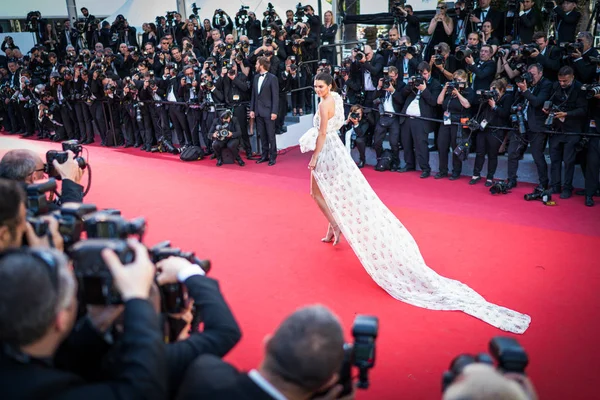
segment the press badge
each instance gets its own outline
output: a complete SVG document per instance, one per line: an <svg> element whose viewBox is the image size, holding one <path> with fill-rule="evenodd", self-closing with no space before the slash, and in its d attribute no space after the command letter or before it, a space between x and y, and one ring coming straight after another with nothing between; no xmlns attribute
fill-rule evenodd
<svg viewBox="0 0 600 400"><path fill-rule="evenodd" d="M443 115L443 124L446 125L451 125L451 116L450 112L446 111L445 111Z"/></svg>
<svg viewBox="0 0 600 400"><path fill-rule="evenodd" d="M237 93L236 95L233 96L233 101L239 101L240 97Z"/></svg>
<svg viewBox="0 0 600 400"><path fill-rule="evenodd" d="M589 127L593 130L597 129L596 128L596 121L593 119L591 120L590 121Z"/></svg>
<svg viewBox="0 0 600 400"><path fill-rule="evenodd" d="M481 130L485 129L488 124L488 121L485 119L483 119L480 124Z"/></svg>
<svg viewBox="0 0 600 400"><path fill-rule="evenodd" d="M514 90L514 86L512 84L508 84L506 87L506 92L513 92Z"/></svg>

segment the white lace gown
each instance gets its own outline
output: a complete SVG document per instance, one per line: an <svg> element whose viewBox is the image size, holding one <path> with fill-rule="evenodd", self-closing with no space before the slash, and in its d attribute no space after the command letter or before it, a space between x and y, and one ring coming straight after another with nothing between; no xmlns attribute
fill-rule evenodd
<svg viewBox="0 0 600 400"><path fill-rule="evenodd" d="M515 333L523 333L529 326L531 317L488 302L474 290L461 282L443 277L427 266L413 237L403 225L378 197L354 162L337 134L344 122L343 102L339 94L331 92L335 102L335 115L328 121L326 141L320 153L313 174L334 218L351 247L372 279L394 298L422 308L438 310L455 310L462 311L503 330ZM314 151L318 134L319 118L318 112L314 118L313 127L300 138L301 152Z"/></svg>

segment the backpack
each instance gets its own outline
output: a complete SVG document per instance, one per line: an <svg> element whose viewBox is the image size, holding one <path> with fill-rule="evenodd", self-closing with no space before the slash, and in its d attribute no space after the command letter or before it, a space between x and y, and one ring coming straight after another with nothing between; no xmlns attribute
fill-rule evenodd
<svg viewBox="0 0 600 400"><path fill-rule="evenodd" d="M180 160L185 161L197 161L202 159L204 155L204 154L202 150L199 146L189 146L184 148L181 152L180 156Z"/></svg>
<svg viewBox="0 0 600 400"><path fill-rule="evenodd" d="M382 155L377 161L375 168L376 171L387 171L391 169L392 158L392 154L390 150L387 149L383 151Z"/></svg>

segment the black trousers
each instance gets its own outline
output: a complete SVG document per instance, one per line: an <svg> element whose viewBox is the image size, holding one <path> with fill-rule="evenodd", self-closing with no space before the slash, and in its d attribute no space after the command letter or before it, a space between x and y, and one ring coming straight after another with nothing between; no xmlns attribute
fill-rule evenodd
<svg viewBox="0 0 600 400"><path fill-rule="evenodd" d="M90 105L90 111L92 116L93 122L96 126L100 135L102 143L105 143L107 126L106 125L105 116L102 101L96 100Z"/></svg>
<svg viewBox="0 0 600 400"><path fill-rule="evenodd" d="M182 146L189 143L186 142L186 137L191 137L187 120L185 113L183 111L181 106L177 105L168 105L168 113L174 129L180 146Z"/></svg>
<svg viewBox="0 0 600 400"><path fill-rule="evenodd" d="M276 121L272 121L270 118L266 118L258 116L255 117L256 125L259 136L261 143L261 158L265 159L269 159L271 161L275 161L277 157L277 153L276 136L275 130Z"/></svg>
<svg viewBox="0 0 600 400"><path fill-rule="evenodd" d="M6 105L6 107L8 118L7 130L14 133L18 132L22 130L24 131L24 122L20 117L18 110L18 103L11 101Z"/></svg>
<svg viewBox="0 0 600 400"><path fill-rule="evenodd" d="M202 137L206 147L207 153L211 154L212 150L212 138L209 136L214 132L208 132L214 120L217 116L215 111L203 111L201 119L201 129Z"/></svg>
<svg viewBox="0 0 600 400"><path fill-rule="evenodd" d="M515 182L517 179L518 161L526 150L529 144L532 156L536 165L540 185L547 187L549 182L548 175L548 166L544 155L544 151L546 146L546 134L533 132L528 132L523 135L513 131L511 134L508 150L508 179Z"/></svg>
<svg viewBox="0 0 600 400"><path fill-rule="evenodd" d="M194 146L200 146L199 128L202 116L202 111L198 108L193 108L189 107L186 113L187 124L189 128L188 132L184 130L186 144L190 144Z"/></svg>
<svg viewBox="0 0 600 400"><path fill-rule="evenodd" d="M573 185L572 183L574 174L576 154L575 147L580 140L581 136L577 135L554 134L549 138L550 150L551 166L550 168L551 172L550 187L557 189L561 187L562 164L564 163L565 171L564 175L563 188L566 190L573 190Z"/></svg>
<svg viewBox="0 0 600 400"><path fill-rule="evenodd" d="M68 139L75 139L75 133L73 121L71 116L73 113L72 106L65 104L61 104L63 105L59 105L59 109L55 113L55 117L57 121L63 123L64 130Z"/></svg>
<svg viewBox="0 0 600 400"><path fill-rule="evenodd" d="M219 140L213 140L212 144L212 148L214 151L217 159L220 160L222 157L222 152L224 148L228 148L232 152L234 159L238 160L239 156L239 148L240 140L232 138L221 141Z"/></svg>
<svg viewBox="0 0 600 400"><path fill-rule="evenodd" d="M428 140L429 132L425 132L423 128L423 122L414 118L407 118L401 126L401 142L403 147L405 163L405 167L408 169L415 169L415 152L416 154L416 159L422 171L431 171L431 168L429 164L429 155Z"/></svg>
<svg viewBox="0 0 600 400"><path fill-rule="evenodd" d="M479 176L484 165L486 154L488 158L488 170L486 179L492 180L497 169L498 161L498 153L503 141L502 132L479 131L477 135L478 139L476 143L476 155L473 172L473 176Z"/></svg>
<svg viewBox="0 0 600 400"><path fill-rule="evenodd" d="M383 147L382 145L386 135L389 131L389 140L393 158L391 163L397 166L400 166L399 153L400 131L399 119L397 116L382 114L375 128L373 139L373 147L376 152L377 158L380 158L383 152Z"/></svg>
<svg viewBox="0 0 600 400"><path fill-rule="evenodd" d="M25 106L27 102L20 101L18 110L21 116L24 121L25 130L27 134L33 134L35 130L35 123L34 118L37 111L32 108L26 108Z"/></svg>
<svg viewBox="0 0 600 400"><path fill-rule="evenodd" d="M243 148L247 155L252 155L252 147L250 142L250 138L248 134L248 128L247 109L246 105L236 105L233 109L233 114L237 119L239 123L241 131L241 137L239 141L241 142Z"/></svg>
<svg viewBox="0 0 600 400"><path fill-rule="evenodd" d="M89 139L93 140L94 138L93 130L92 125L92 119L89 108L87 105L81 102L78 102L73 105L76 115L77 121L79 126L80 138L83 140Z"/></svg>
<svg viewBox="0 0 600 400"><path fill-rule="evenodd" d="M284 92L279 94L279 113L276 122L276 130L280 132L285 123L285 118L287 114L288 110L287 92ZM242 143L244 143L243 136L242 138ZM239 121L239 116L238 119ZM244 147L245 149L245 144Z"/></svg>
<svg viewBox="0 0 600 400"><path fill-rule="evenodd" d="M448 164L449 158L448 154L451 147L452 151L456 148L457 144L458 131L459 125L441 125L438 134L438 143L437 143L439 154L439 172L443 174L448 174ZM452 152L452 175L457 176L461 175L462 171L462 161Z"/></svg>
<svg viewBox="0 0 600 400"><path fill-rule="evenodd" d="M163 137L170 142L172 141L172 133L170 129L168 116L167 111L164 105L157 106L154 104L148 106L149 107L155 133L157 139Z"/></svg>
<svg viewBox="0 0 600 400"><path fill-rule="evenodd" d="M589 143L587 151L586 159L585 182L585 192L586 196L593 196L598 189L600 176L600 138L596 137L591 137Z"/></svg>

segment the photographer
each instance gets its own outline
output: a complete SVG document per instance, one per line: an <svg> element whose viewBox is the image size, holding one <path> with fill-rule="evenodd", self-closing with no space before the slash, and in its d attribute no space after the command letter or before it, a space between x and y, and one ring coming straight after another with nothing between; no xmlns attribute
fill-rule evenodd
<svg viewBox="0 0 600 400"><path fill-rule="evenodd" d="M552 83L544 77L544 68L538 64L529 65L527 72L516 83L519 93L515 95L517 104L522 104L523 117L527 122L526 134L522 135L517 131L511 131L508 152L508 187L512 188L517 186L517 173L519 161L523 153L527 150L527 146L531 146L531 153L537 168L539 187L545 190L548 185L548 168L544 154L547 135L541 132L547 130L545 123L546 116L542 109L545 101L550 98L552 91Z"/></svg>
<svg viewBox="0 0 600 400"><path fill-rule="evenodd" d="M472 89L475 91L483 89L484 90L488 88L494 78L496 71L496 64L492 59L493 51L494 53L492 46L488 45L482 45L479 54L479 60L476 64L472 55L465 58L465 63L466 61L468 71L472 73Z"/></svg>
<svg viewBox="0 0 600 400"><path fill-rule="evenodd" d="M534 8L535 4L535 0L522 0L519 4L519 10L518 25L517 38L520 42L525 44L530 43L534 40L533 37L536 25L537 25L540 18L538 11Z"/></svg>
<svg viewBox="0 0 600 400"><path fill-rule="evenodd" d="M538 63L544 68L544 72L547 78L552 81L557 81L557 75L561 65L561 51L559 47L550 45L548 39L546 32L536 32L533 36L532 41L537 47L527 59L528 65Z"/></svg>
<svg viewBox="0 0 600 400"><path fill-rule="evenodd" d="M384 65L384 58L379 54L374 54L372 47L365 44L364 48L364 52L359 49L355 48L352 51L353 66L352 67L351 74L357 73L360 79L362 86L362 90L365 94L364 103L364 107L373 107L373 102L377 96L377 87L378 83L381 78Z"/></svg>
<svg viewBox="0 0 600 400"><path fill-rule="evenodd" d="M262 29L261 26L261 22L257 18L255 13L251 11L248 11L248 20L245 26L248 38L254 42L252 43L258 43L260 38Z"/></svg>
<svg viewBox="0 0 600 400"><path fill-rule="evenodd" d="M213 27L220 31L222 37L232 34L234 25L230 17L224 10L220 9L216 9L213 16Z"/></svg>
<svg viewBox="0 0 600 400"><path fill-rule="evenodd" d="M544 107L543 112L550 117L545 121L547 127L558 132L551 135L549 141L551 164L551 174L550 185L554 193L560 193L560 199L566 199L571 197L573 189L572 183L575 166L576 152L575 147L581 139L581 135L565 134L559 132L582 132L587 114L587 101L585 97L585 92L581 90L581 83L575 80L573 68L563 66L558 72L558 81L552 88L553 93L550 98L551 108ZM565 167L563 184L561 193L562 163ZM552 116L553 122L549 121Z"/></svg>
<svg viewBox="0 0 600 400"><path fill-rule="evenodd" d="M223 164L222 155L222 150L227 147L232 153L235 161L241 166L246 165L239 155L239 140L241 136L240 126L237 118L232 116L231 111L227 110L221 113L218 119L214 119L210 128L209 131L213 140L212 145L217 161L216 166L220 166Z"/></svg>
<svg viewBox="0 0 600 400"><path fill-rule="evenodd" d="M575 38L578 23L581 17L581 13L576 10L577 6L577 0L564 0L560 7L557 5L556 1L553 1L554 6L553 11L556 16L556 43L572 43Z"/></svg>
<svg viewBox="0 0 600 400"><path fill-rule="evenodd" d="M48 169L41 157L31 150L11 150L4 154L0 162L0 178L12 180L21 182L25 184L31 184L38 180L44 179ZM57 160L54 160L52 165L62 179L62 184L60 198L60 203L74 202L81 203L83 199L83 188L80 183L83 173L83 171L74 159L74 155L70 150L68 153L68 159L64 164L60 164Z"/></svg>
<svg viewBox="0 0 600 400"><path fill-rule="evenodd" d="M3 254L0 259L0 301L6 305L0 314L0 341L4 344L0 354L1 398L39 398L41 393L46 397L69 399L91 398L102 399L135 398L162 399L167 397L167 389L164 346L162 342L157 316L148 300L150 290L155 274L155 267L149 260L147 250L143 245L131 242L136 261L124 267L113 252L105 249L103 256L125 303L123 343L114 380L90 384L76 374L55 368L50 361L61 344L72 330L77 314L77 282L65 256L55 251L15 250ZM26 289L36 287L34 291ZM37 377L33 382L31 376Z"/></svg>
<svg viewBox="0 0 600 400"><path fill-rule="evenodd" d="M457 141L462 138L462 126L457 124L464 118L469 118L471 105L476 103L475 92L467 86L467 73L463 70L459 70L454 73L454 80L445 84L440 93L437 100L437 104L442 106L444 124L440 126L438 134L439 164L439 172L435 175L435 179L440 179L448 176L448 153L450 148L455 149L457 145ZM462 162L457 155L452 152L452 164L453 168L450 180L455 180L459 179L462 171Z"/></svg>
<svg viewBox="0 0 600 400"><path fill-rule="evenodd" d="M402 81L396 82L390 76L380 79L377 89L377 96L379 97L374 103L379 109L379 118L374 131L373 142L373 147L379 160L382 156L383 152L383 142L389 132L389 141L392 153L391 170L393 172L397 171L400 167L399 151L400 141L400 132L399 117L393 113L399 113L402 108L403 100L400 90L405 86Z"/></svg>
<svg viewBox="0 0 600 400"><path fill-rule="evenodd" d="M450 55L450 46L446 43L442 42L435 46L434 47L434 53L430 59L429 64L431 67L433 78L437 80L442 85L453 79L453 75L457 68L457 61L454 55Z"/></svg>
<svg viewBox="0 0 600 400"><path fill-rule="evenodd" d="M413 7L408 4L397 8L401 16L400 22L398 27L400 31L399 32L399 36L408 36L412 43L418 43L421 41L420 30L420 21L418 17L414 15Z"/></svg>
<svg viewBox="0 0 600 400"><path fill-rule="evenodd" d="M585 205L589 207L593 206L594 204L593 196L597 195L600 191L600 137L590 137L585 162L585 188L584 192L585 198ZM592 133L600 134L600 94L596 94L592 100L590 106L591 114L595 123L595 129L589 128Z"/></svg>
<svg viewBox="0 0 600 400"><path fill-rule="evenodd" d="M354 136L354 142L359 154L359 163L357 164L358 168L363 168L365 164L366 137L366 133L369 128L367 120L363 118L363 108L359 105L353 105L350 109L349 116L340 130L341 137L343 140L349 152L351 152L352 139Z"/></svg>
<svg viewBox="0 0 600 400"><path fill-rule="evenodd" d="M259 367L246 374L238 371L232 366L213 356L201 356L188 368L177 398L181 400L202 398L239 399L336 399L342 391L342 385L336 385L343 359L343 334L339 320L327 308L320 306L311 306L300 309L285 319L273 335L267 337L264 358ZM354 398L354 392L343 398L347 400ZM317 394L327 392L321 397Z"/></svg>
<svg viewBox="0 0 600 400"><path fill-rule="evenodd" d="M599 55L598 51L593 46L593 35L589 32L580 32L577 37L577 43L581 43L583 46L582 50L576 50L570 55L572 60L569 60L569 64L574 70L576 80L583 84L594 82L597 75L597 64L591 61L591 58L597 59Z"/></svg>
<svg viewBox="0 0 600 400"><path fill-rule="evenodd" d="M442 89L441 84L431 76L431 66L426 62L421 62L418 67L418 76L414 77L407 86L402 89L401 93L404 105L401 112L412 117L401 116L399 120L401 132L401 138L406 164L399 172L412 171L416 169L415 160L415 149L418 163L421 170L421 178L426 178L430 176L431 170L429 163L429 155L428 140L429 134L435 130L437 123L427 120L421 120L414 117L437 118L437 99Z"/></svg>
<svg viewBox="0 0 600 400"><path fill-rule="evenodd" d="M483 167L486 155L488 159L487 175L485 186L488 187L492 186L494 177L498 163L498 156L499 150L505 141L506 131L495 129L488 129L487 126L498 127L509 127L508 121L511 113L511 107L514 101L513 95L506 92L507 83L503 78L492 82L488 93L480 100L482 105L479 114L478 122L481 127L478 134L478 138L476 142L476 156L473 171L473 175L469 183L471 185L478 183L481 179L480 173Z"/></svg>
<svg viewBox="0 0 600 400"><path fill-rule="evenodd" d="M411 46L411 41L408 36L404 36L399 39L399 48L400 50L398 54L393 56L390 64L395 66L402 81L407 84L410 76L414 76L417 70L418 65L420 61L420 54L417 52L420 51L420 47Z"/></svg>

